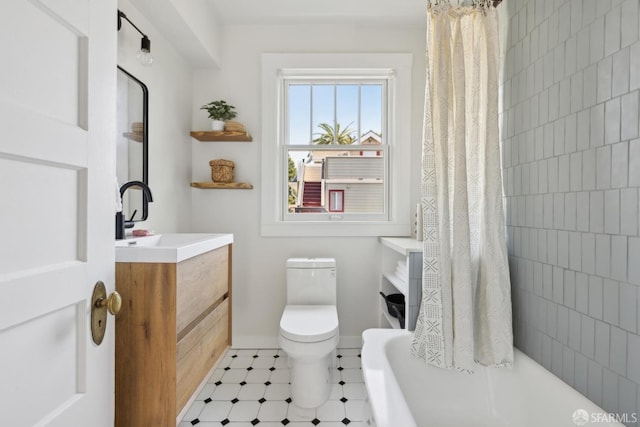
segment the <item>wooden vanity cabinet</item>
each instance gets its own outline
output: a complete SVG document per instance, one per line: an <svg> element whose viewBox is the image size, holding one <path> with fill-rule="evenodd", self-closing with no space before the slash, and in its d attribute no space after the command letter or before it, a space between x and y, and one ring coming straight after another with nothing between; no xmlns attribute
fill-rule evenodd
<svg viewBox="0 0 640 427"><path fill-rule="evenodd" d="M177 263L116 263L116 288L123 299L123 307L116 319L115 404L115 427L147 426L162 427L176 426L177 416L206 377L222 353L231 343L231 244Z"/></svg>

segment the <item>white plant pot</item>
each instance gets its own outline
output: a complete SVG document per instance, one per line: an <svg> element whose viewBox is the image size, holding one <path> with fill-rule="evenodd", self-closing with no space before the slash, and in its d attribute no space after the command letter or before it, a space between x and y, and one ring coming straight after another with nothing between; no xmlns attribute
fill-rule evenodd
<svg viewBox="0 0 640 427"><path fill-rule="evenodd" d="M225 126L225 122L224 121L216 120L212 120L212 124L211 126L213 131L223 131Z"/></svg>

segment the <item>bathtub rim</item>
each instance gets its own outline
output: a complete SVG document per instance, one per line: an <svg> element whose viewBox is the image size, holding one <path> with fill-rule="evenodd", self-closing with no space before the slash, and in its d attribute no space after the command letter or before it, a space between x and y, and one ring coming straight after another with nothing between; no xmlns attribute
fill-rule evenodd
<svg viewBox="0 0 640 427"><path fill-rule="evenodd" d="M394 371L387 358L386 346L390 340L397 339L411 338L413 332L396 329L371 328L363 331L363 345L361 355L362 371L370 407L376 423L379 427L400 425L408 427L418 427L406 400L403 392L395 377ZM602 408L521 351L514 347L514 365L535 365L536 369L542 369L537 375L542 375L546 380L551 382L562 390L576 395L581 398L581 405L577 408L585 410L589 413L608 414ZM603 421L595 423L590 421L589 425L596 425L604 427L625 427L622 423L615 421ZM384 376L384 387L380 387L373 376L373 372L381 371ZM381 411L381 407L390 407L396 411L390 416Z"/></svg>
<svg viewBox="0 0 640 427"><path fill-rule="evenodd" d="M363 339L363 345L361 355L362 370L367 394L376 425L400 425L404 427L417 427L417 425L387 358L385 346L388 341L393 338L413 334L407 330L373 328L365 330L362 335ZM398 409L393 414L384 412L381 408L391 408ZM379 372L384 378L377 378L373 374Z"/></svg>

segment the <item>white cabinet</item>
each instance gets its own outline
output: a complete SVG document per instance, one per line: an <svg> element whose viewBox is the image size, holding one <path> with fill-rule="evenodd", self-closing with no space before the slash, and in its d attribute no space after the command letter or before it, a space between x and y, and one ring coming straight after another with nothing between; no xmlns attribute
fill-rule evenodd
<svg viewBox="0 0 640 427"><path fill-rule="evenodd" d="M380 284L380 291L386 295L397 293L403 294L405 298L405 328L414 331L422 296L422 259L423 243L412 238L392 237L381 237L380 241L382 245L382 276ZM380 327L387 327L400 328L400 322L388 313L384 299L380 296Z"/></svg>

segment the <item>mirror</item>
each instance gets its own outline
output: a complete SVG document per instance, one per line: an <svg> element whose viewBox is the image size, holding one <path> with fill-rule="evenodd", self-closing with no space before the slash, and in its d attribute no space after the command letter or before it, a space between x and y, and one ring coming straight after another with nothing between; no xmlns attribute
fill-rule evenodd
<svg viewBox="0 0 640 427"><path fill-rule="evenodd" d="M116 143L116 176L120 187L127 182L135 180L141 181L148 185L148 87L138 79L118 65L117 76L117 120ZM132 187L123 195L123 213L125 221L142 221L147 219L148 213L148 203L143 197L143 193L139 187Z"/></svg>

